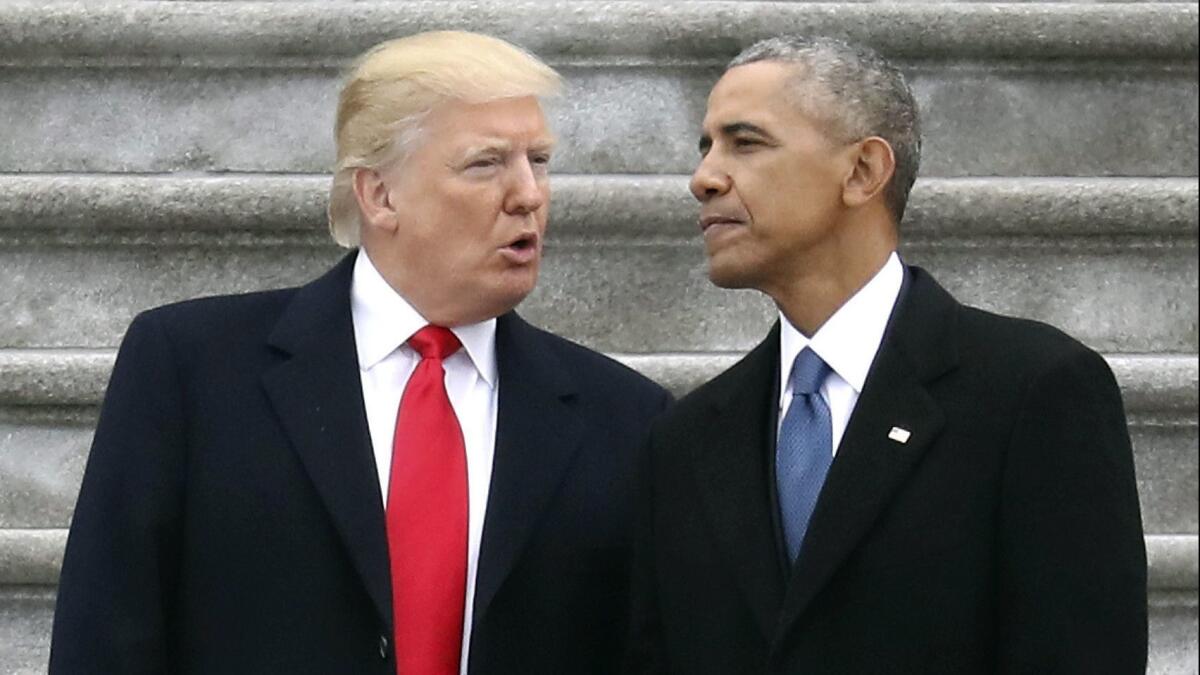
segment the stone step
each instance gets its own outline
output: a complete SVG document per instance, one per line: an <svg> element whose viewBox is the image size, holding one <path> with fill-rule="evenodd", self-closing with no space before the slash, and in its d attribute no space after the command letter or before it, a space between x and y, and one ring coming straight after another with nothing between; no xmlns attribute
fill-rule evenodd
<svg viewBox="0 0 1200 675"><path fill-rule="evenodd" d="M0 118L8 120L9 136L0 147L0 170L24 172L170 172L175 171L322 172L333 164L332 124L339 69L334 67L207 69L191 67L103 67L54 68L18 66L0 69ZM1137 63L1062 65L1019 62L1000 64L963 63L905 64L925 119L922 176L1049 175L1197 175L1197 125L1197 70L1192 66ZM684 173L693 170L705 96L721 70L713 66L566 66L561 68L569 83L565 96L548 106L551 125L561 140L554 167L572 173Z"/></svg>
<svg viewBox="0 0 1200 675"><path fill-rule="evenodd" d="M61 407L94 407L100 404L115 357L115 349L0 349L0 408ZM1106 359L1121 388L1127 413L1131 416L1193 416L1200 401L1200 361L1195 354L1109 354ZM660 383L678 396L682 396L735 363L743 355L738 352L694 352L690 353L609 353L612 357Z"/></svg>
<svg viewBox="0 0 1200 675"><path fill-rule="evenodd" d="M1197 7L1184 1L1155 4L1059 4L984 2L951 5L944 2L832 2L624 1L616 8L577 0L490 1L413 0L398 2L323 1L319 2L190 2L108 1L86 2L7 2L0 10L0 59L29 58L58 59L121 55L174 59L267 56L352 56L377 42L423 30L450 29L485 31L520 43L537 53L576 58L641 55L647 58L722 56L732 48L779 34L836 34L873 45L890 55L1021 56L1028 58L1195 58ZM553 22L530 22L530 16L553 16Z"/></svg>
<svg viewBox="0 0 1200 675"><path fill-rule="evenodd" d="M28 176L0 175L0 286L10 290L0 298L0 313L11 318L0 326L0 347L113 347L136 311L181 298L302 283L319 274L342 253L325 236L323 213L327 176ZM907 260L928 267L960 300L993 310L1049 321L1101 351L1195 353L1198 349L1197 183L1193 178L922 179L917 183L901 249ZM521 309L534 322L605 351L742 351L754 345L775 317L771 305L756 293L723 291L710 285L695 222L697 210L682 176L564 176L553 178L555 195L542 282Z"/></svg>
<svg viewBox="0 0 1200 675"><path fill-rule="evenodd" d="M40 675L47 672L55 595L54 587L0 586L0 672L9 675Z"/></svg>
<svg viewBox="0 0 1200 675"><path fill-rule="evenodd" d="M684 2L622 3L620 11L600 11L594 2L524 3L160 3L0 4L0 118L9 121L0 148L0 170L20 172L323 172L332 165L332 120L339 75L350 57L376 41L436 26L485 30L527 45L561 68L569 83L566 95L551 108L552 122L563 141L555 166L571 173L687 173L693 168L705 98L724 61L754 39L784 32L825 32L875 44L908 71L925 117L924 176L1055 175L1195 176L1200 171L1197 93L1197 9L1184 3L1096 4L990 4Z"/></svg>
<svg viewBox="0 0 1200 675"><path fill-rule="evenodd" d="M95 423L95 407L101 399L114 356L113 350L0 350L0 528L53 528L66 526L73 507ZM1122 355L1109 355L1109 361L1123 390L1133 443L1145 529L1152 534L1195 533L1200 529L1197 513L1198 458L1195 450L1199 441L1196 417L1200 366L1195 355ZM614 354L617 358L681 395L731 365L741 355L734 353L697 353L689 354Z"/></svg>
<svg viewBox="0 0 1200 675"><path fill-rule="evenodd" d="M25 675L45 672L53 610L55 584L66 530L0 530L0 579L13 581L0 582L0 646L0 672ZM1195 672L1197 611L1197 536L1148 536L1146 540L1150 577L1150 660L1147 672L1151 675L1182 675Z"/></svg>
<svg viewBox="0 0 1200 675"><path fill-rule="evenodd" d="M540 54L575 58L602 57L693 58L719 56L756 40L786 33L835 34L873 45L893 57L916 56L1055 58L1195 58L1197 6L1189 3L838 3L624 1L613 7L578 0L490 2L435 0L366 3L344 0L315 3L207 2L125 2L6 3L0 9L0 58L158 57L173 60L263 57L351 57L379 41L424 30L455 29L482 31L515 41Z"/></svg>
<svg viewBox="0 0 1200 675"><path fill-rule="evenodd" d="M253 231L265 235L304 230L324 240L326 196L331 177L325 174L172 174L152 175L0 173L0 237L12 231L92 230L102 232L131 230L216 231ZM1063 177L955 178L928 177L916 181L902 228L905 235L948 237L1023 235L1044 236L1168 235L1194 239L1200 229L1200 188L1195 178ZM697 239L697 205L688 190L689 175L575 174L555 172L550 180L553 188L552 226L555 232L578 238Z"/></svg>

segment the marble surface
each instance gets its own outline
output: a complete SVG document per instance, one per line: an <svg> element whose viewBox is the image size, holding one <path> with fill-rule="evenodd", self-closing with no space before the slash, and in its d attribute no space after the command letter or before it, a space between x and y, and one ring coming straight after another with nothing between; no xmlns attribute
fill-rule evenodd
<svg viewBox="0 0 1200 675"><path fill-rule="evenodd" d="M0 140L0 168L20 172L328 172L333 162L332 124L340 71L337 67L241 67L224 69L172 66L23 67L0 68L0 119L5 119L7 132ZM1198 107L1196 67L1185 63L1166 66L1141 62L1057 64L1020 62L923 62L905 66L922 112L924 128L922 176L1197 176ZM551 125L562 141L554 161L555 170L567 173L691 173L698 159L696 147L708 92L721 67L652 64L643 66L563 66L567 86L563 96L547 106Z"/></svg>

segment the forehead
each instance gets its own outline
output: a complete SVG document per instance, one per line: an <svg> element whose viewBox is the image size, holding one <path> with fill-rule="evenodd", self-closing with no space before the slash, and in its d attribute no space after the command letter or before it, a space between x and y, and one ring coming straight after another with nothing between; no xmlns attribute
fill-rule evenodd
<svg viewBox="0 0 1200 675"><path fill-rule="evenodd" d="M704 126L706 131L713 132L726 125L736 122L751 122L761 125L771 121L781 121L798 113L788 99L786 88L790 80L796 76L795 66L775 61L760 61L730 68L718 81L709 96Z"/></svg>
<svg viewBox="0 0 1200 675"><path fill-rule="evenodd" d="M445 102L432 109L422 125L431 136L444 140L461 139L465 142L483 139L493 139L521 143L549 143L552 139L540 103L536 97L529 96L478 103L469 103L457 100Z"/></svg>

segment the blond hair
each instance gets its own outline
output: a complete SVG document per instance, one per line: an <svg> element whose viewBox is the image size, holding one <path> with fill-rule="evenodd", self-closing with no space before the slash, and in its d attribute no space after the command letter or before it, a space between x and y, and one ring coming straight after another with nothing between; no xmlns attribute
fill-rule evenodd
<svg viewBox="0 0 1200 675"><path fill-rule="evenodd" d="M561 90L561 78L554 70L529 53L503 40L480 34L457 31L425 32L381 43L370 49L355 62L339 96L335 132L337 156L328 209L329 228L336 243L349 248L359 244L360 217L353 187L354 172L361 168L378 170L402 161L418 138L423 117L438 104L452 100L476 104L510 97L551 96Z"/></svg>

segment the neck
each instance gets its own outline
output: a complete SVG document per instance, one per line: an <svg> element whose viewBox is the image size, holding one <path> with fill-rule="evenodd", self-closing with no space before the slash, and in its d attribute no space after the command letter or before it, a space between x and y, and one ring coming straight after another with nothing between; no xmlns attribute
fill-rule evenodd
<svg viewBox="0 0 1200 675"><path fill-rule="evenodd" d="M372 264L386 283L430 324L450 328L479 322L496 316L501 312L489 313L483 308L464 305L459 297L408 272L409 267L396 258L389 256L387 247L370 246L364 241L363 248Z"/></svg>
<svg viewBox="0 0 1200 675"><path fill-rule="evenodd" d="M838 238L827 246L816 247L799 256L792 268L796 271L794 275L771 288L763 289L774 301L781 312L795 328L810 338L827 322L830 317L873 278L886 263L897 244L895 227L864 228L859 232L848 226L845 230L849 236Z"/></svg>

